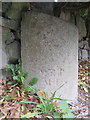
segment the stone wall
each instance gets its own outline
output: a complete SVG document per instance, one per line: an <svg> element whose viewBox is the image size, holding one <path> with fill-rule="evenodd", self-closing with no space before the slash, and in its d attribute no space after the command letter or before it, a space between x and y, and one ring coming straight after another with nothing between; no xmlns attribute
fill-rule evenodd
<svg viewBox="0 0 90 120"><path fill-rule="evenodd" d="M6 69L6 64L10 63L14 64L17 63L18 58L20 58L21 54L21 50L19 38L17 37L18 35L17 36L18 26L17 21L15 21L15 20L3 17L2 18L2 14L3 14L4 14L5 10L3 12L1 10L0 12L2 12L0 15L0 32L1 36L0 41L0 56L2 59L0 61L0 74L2 70L3 71L2 74L4 75L6 74L5 67ZM3 75L0 75L0 79L1 77Z"/></svg>
<svg viewBox="0 0 90 120"><path fill-rule="evenodd" d="M74 17L72 13L69 11L62 11L60 15L60 18L74 24L77 26L79 32L78 47L78 60L81 61L86 60L90 60L90 47L88 41L89 41L89 37L88 39L86 35L87 33L85 23L85 22L82 17L81 17L78 15L76 15L76 18ZM77 20L75 22L75 18Z"/></svg>
<svg viewBox="0 0 90 120"><path fill-rule="evenodd" d="M48 14L53 15L53 5L52 3L35 3L36 8L33 7L33 9L30 8L30 4L28 3L13 3L13 4L9 2L10 3L3 3L2 10L0 10L0 21L2 20L2 23L0 22L0 30L2 26L2 33L3 31L2 38L3 36L2 43L3 53L6 57L4 58L6 58L5 62L3 62L5 68L6 63L16 63L17 60L20 56L20 49L21 51L20 45L21 41L20 32L20 21L23 14L23 10L29 11L27 10L29 10L41 12ZM79 41L78 52L78 60L82 61L83 60L89 60L90 58L90 47L88 43L88 38L85 39L86 35L86 28L84 20L79 16L76 16L76 23L75 21L75 17L68 11L61 11L60 18L66 21L70 22L74 24L78 27L79 32L79 36L78 43ZM2 18L1 16L1 12L3 16ZM0 1L0 5L1 7L1 3ZM40 5L42 4L42 6Z"/></svg>
<svg viewBox="0 0 90 120"><path fill-rule="evenodd" d="M72 23L77 26L79 32L78 47L78 60L81 61L86 60L90 60L90 42L89 44L90 38L88 38L90 35L87 35L87 30L86 26L88 26L89 30L90 28L90 23L89 21L88 25L85 24L88 24L84 22L86 21L82 18L84 17L81 17L79 11L74 14L74 12L69 10L61 10L56 8L56 12L55 13L56 15L55 16L59 17L59 18L69 22ZM57 5L59 4L57 3L56 3ZM90 30L88 31L90 32ZM59 11L61 12L58 12Z"/></svg>

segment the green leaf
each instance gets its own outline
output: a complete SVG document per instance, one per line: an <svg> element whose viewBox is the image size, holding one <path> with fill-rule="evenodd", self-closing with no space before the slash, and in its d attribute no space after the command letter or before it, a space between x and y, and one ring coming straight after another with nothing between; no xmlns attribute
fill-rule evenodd
<svg viewBox="0 0 90 120"><path fill-rule="evenodd" d="M6 84L10 85L14 84L14 82L9 82Z"/></svg>
<svg viewBox="0 0 90 120"><path fill-rule="evenodd" d="M71 113L67 112L69 113L63 115L63 118L70 118L68 119L72 118L75 118L74 114L70 112Z"/></svg>
<svg viewBox="0 0 90 120"><path fill-rule="evenodd" d="M39 103L26 101L22 101L20 102L15 102L18 103L22 103L20 104L25 103L30 103L37 104L38 106Z"/></svg>
<svg viewBox="0 0 90 120"><path fill-rule="evenodd" d="M18 80L18 76L13 76L13 80Z"/></svg>
<svg viewBox="0 0 90 120"><path fill-rule="evenodd" d="M31 85L32 86L36 84L38 80L39 79L35 77L31 79L28 85Z"/></svg>
<svg viewBox="0 0 90 120"><path fill-rule="evenodd" d="M66 113L69 108L68 109L68 105L66 101L65 100L61 100L60 105L60 109L62 109L62 112L65 113Z"/></svg>
<svg viewBox="0 0 90 120"><path fill-rule="evenodd" d="M4 115L0 110L0 118L4 116Z"/></svg>
<svg viewBox="0 0 90 120"><path fill-rule="evenodd" d="M8 64L7 63L6 68L10 68L10 65Z"/></svg>
<svg viewBox="0 0 90 120"><path fill-rule="evenodd" d="M46 106L44 102L44 101L40 95L38 95L40 99L40 100L45 108L46 108Z"/></svg>
<svg viewBox="0 0 90 120"><path fill-rule="evenodd" d="M59 100L67 100L65 99L57 98L53 98L54 101L54 99Z"/></svg>
<svg viewBox="0 0 90 120"><path fill-rule="evenodd" d="M42 110L39 108L30 108L32 109L27 109L30 110Z"/></svg>
<svg viewBox="0 0 90 120"><path fill-rule="evenodd" d="M60 112L56 111L53 116L55 120L60 120L58 119L62 117L62 116Z"/></svg>
<svg viewBox="0 0 90 120"><path fill-rule="evenodd" d="M33 88L29 85L28 84L25 88L25 91L30 92L34 91L33 90Z"/></svg>
<svg viewBox="0 0 90 120"><path fill-rule="evenodd" d="M57 90L58 90L63 87L65 83L58 88L57 89L54 93L53 92L51 98L53 99L55 97Z"/></svg>
<svg viewBox="0 0 90 120"><path fill-rule="evenodd" d="M21 116L21 118L30 118L35 116L36 115L41 114L41 112L36 112L32 113L28 113L24 115Z"/></svg>
<svg viewBox="0 0 90 120"><path fill-rule="evenodd" d="M23 76L21 76L21 79L23 85L25 82L25 80Z"/></svg>
<svg viewBox="0 0 90 120"><path fill-rule="evenodd" d="M74 118L73 112L72 114L71 111L69 107L68 106L67 102L65 100L61 100L60 105L60 109L62 109L63 114L63 118Z"/></svg>
<svg viewBox="0 0 90 120"><path fill-rule="evenodd" d="M11 96L7 95L2 97L5 99L11 99Z"/></svg>

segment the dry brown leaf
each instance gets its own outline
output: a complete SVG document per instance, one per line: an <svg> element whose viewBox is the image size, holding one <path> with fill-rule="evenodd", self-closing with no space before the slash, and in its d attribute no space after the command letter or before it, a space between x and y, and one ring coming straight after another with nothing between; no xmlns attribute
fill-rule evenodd
<svg viewBox="0 0 90 120"><path fill-rule="evenodd" d="M44 94L44 92L42 90L38 90L38 94L41 96L45 95Z"/></svg>

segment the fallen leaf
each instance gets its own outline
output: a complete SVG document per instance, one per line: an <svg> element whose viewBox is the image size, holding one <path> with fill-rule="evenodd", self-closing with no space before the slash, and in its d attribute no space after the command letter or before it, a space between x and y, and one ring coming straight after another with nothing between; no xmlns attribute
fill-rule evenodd
<svg viewBox="0 0 90 120"><path fill-rule="evenodd" d="M42 90L38 90L38 94L41 96L45 95L44 94L44 92Z"/></svg>

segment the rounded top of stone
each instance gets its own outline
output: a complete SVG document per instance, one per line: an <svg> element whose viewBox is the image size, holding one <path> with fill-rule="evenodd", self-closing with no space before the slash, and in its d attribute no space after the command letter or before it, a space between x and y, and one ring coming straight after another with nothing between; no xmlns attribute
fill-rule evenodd
<svg viewBox="0 0 90 120"><path fill-rule="evenodd" d="M66 24L66 28L68 24L70 28L71 26L71 28L74 27L72 28L76 30L74 31L78 31L77 25L76 27L73 23L71 23L69 22L57 17L47 14L40 12L32 11L30 12L28 11L23 13L23 17L22 22L30 22L27 20L31 19L29 20L33 19L36 20L34 19L39 20L41 20L39 21L44 23L47 19L51 21L53 21L53 23L58 24L59 22L64 24L64 27ZM72 31L71 30L71 32L72 32Z"/></svg>

